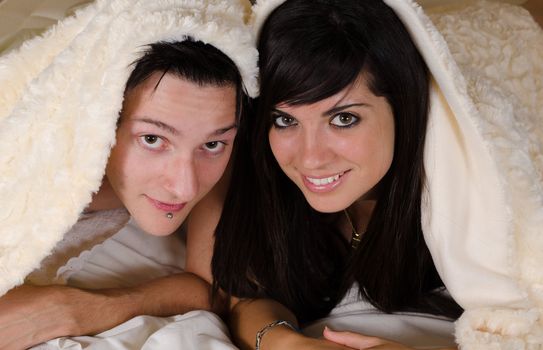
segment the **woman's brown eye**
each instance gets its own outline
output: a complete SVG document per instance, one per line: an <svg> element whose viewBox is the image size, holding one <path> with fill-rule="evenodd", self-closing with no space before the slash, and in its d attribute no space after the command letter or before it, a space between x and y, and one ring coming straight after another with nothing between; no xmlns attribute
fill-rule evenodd
<svg viewBox="0 0 543 350"><path fill-rule="evenodd" d="M360 119L360 118L350 113L340 113L336 115L335 115L329 123L337 127L347 128L352 126L358 123Z"/></svg>
<svg viewBox="0 0 543 350"><path fill-rule="evenodd" d="M276 115L273 120L274 126L278 128L285 128L296 124L296 122L294 118L289 116L283 115Z"/></svg>

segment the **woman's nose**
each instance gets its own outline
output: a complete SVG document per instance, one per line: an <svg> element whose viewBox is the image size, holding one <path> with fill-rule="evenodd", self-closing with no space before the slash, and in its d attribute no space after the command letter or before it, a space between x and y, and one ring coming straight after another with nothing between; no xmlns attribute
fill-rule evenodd
<svg viewBox="0 0 543 350"><path fill-rule="evenodd" d="M308 170L312 170L321 168L333 159L333 153L329 144L326 135L313 131L311 132L305 132L302 137L303 138L300 149L298 150L302 166Z"/></svg>

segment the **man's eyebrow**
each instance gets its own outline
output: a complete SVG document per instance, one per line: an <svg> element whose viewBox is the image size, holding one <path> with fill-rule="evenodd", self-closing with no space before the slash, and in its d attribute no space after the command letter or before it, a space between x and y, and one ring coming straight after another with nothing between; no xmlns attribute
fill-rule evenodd
<svg viewBox="0 0 543 350"><path fill-rule="evenodd" d="M238 127L238 123L234 123L224 128L221 128L216 130L209 135L211 136L218 136L224 134L232 129L234 129Z"/></svg>
<svg viewBox="0 0 543 350"><path fill-rule="evenodd" d="M149 118L139 118L137 119L132 119L133 121L138 122L142 122L154 125L174 135L179 135L180 133L178 130L171 126L165 123ZM238 127L238 123L234 123L226 127L218 129L210 133L209 136L218 136L223 134L229 131L230 130Z"/></svg>
<svg viewBox="0 0 543 350"><path fill-rule="evenodd" d="M132 119L132 121L138 122L142 122L154 125L174 135L178 135L180 133L175 128L167 124L160 121L154 120L150 118L140 118L136 119Z"/></svg>

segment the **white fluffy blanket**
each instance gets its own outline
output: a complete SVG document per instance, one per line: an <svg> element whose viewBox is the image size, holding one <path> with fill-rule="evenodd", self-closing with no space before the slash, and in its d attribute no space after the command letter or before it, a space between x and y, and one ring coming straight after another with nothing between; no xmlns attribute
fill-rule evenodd
<svg viewBox="0 0 543 350"><path fill-rule="evenodd" d="M428 140L425 165L428 173L428 190L423 219L426 239L439 271L452 295L466 310L457 324L456 337L463 349L541 349L543 343L543 200L543 32L524 10L516 6L479 2L469 7L436 8L429 14L445 40L447 48L437 46L422 50L437 83Z"/></svg>
<svg viewBox="0 0 543 350"><path fill-rule="evenodd" d="M466 310L457 324L456 339L463 349L539 349L543 344L543 183L543 32L523 9L514 6L481 1L467 7L455 5L448 8L436 8L429 12L437 30L420 10L404 1L385 0L407 24L430 68L435 82L425 158L425 165L428 176L426 200L423 206L423 226L426 240L438 269L451 294Z"/></svg>

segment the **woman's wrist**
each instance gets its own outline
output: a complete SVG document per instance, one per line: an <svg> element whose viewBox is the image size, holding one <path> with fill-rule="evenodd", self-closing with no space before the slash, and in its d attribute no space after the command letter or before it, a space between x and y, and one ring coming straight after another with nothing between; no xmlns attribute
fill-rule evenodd
<svg viewBox="0 0 543 350"><path fill-rule="evenodd" d="M298 332L298 331L295 326L292 325L292 324L285 320L276 320L272 322L271 322L258 331L256 335L256 341L255 350L261 350L261 345L262 339L266 333L274 329L274 328L284 326Z"/></svg>
<svg viewBox="0 0 543 350"><path fill-rule="evenodd" d="M259 346L260 345L259 350L284 349L291 349L295 348L293 344L295 344L300 341L300 339L305 337L296 330L290 326L286 324L279 324L267 330L260 338Z"/></svg>

